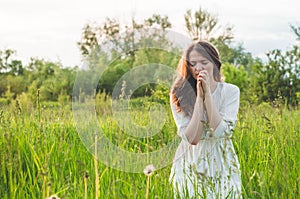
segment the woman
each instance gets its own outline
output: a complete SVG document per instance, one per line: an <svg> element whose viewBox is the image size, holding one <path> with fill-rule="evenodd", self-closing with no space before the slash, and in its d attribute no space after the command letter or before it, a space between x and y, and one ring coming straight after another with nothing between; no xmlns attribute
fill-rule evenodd
<svg viewBox="0 0 300 199"><path fill-rule="evenodd" d="M223 82L221 82L221 63L218 51L211 43L200 41L191 45L186 51L184 58L182 58L178 66L178 75L172 87L170 98L173 116L178 129L178 134L182 139L176 152L171 172L170 179L173 182L175 198L242 198L241 193L241 181L239 163L235 153L231 138L236 121L239 107L239 89L237 86Z"/></svg>

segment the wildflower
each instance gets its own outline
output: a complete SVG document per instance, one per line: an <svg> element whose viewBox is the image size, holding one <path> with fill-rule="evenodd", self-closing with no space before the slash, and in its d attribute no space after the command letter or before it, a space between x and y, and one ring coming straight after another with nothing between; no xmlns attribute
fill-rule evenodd
<svg viewBox="0 0 300 199"><path fill-rule="evenodd" d="M56 195L51 195L51 196L46 199L61 199Z"/></svg>
<svg viewBox="0 0 300 199"><path fill-rule="evenodd" d="M147 165L144 170L144 174L148 176L151 176L153 172L155 169L154 165L150 164L152 165Z"/></svg>
<svg viewBox="0 0 300 199"><path fill-rule="evenodd" d="M211 128L208 122L201 120L201 121L206 132L207 137L209 138L213 137L214 130Z"/></svg>
<svg viewBox="0 0 300 199"><path fill-rule="evenodd" d="M150 181L150 177L154 171L155 169L155 167L151 164L152 165L147 165L144 170L144 173L147 177L146 192L145 198L148 199L149 193Z"/></svg>

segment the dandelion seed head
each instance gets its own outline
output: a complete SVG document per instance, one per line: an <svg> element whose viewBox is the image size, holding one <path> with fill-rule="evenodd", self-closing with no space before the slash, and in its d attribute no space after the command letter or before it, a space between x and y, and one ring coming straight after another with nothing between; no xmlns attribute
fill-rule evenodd
<svg viewBox="0 0 300 199"><path fill-rule="evenodd" d="M152 174L155 169L154 165L150 164L152 165L147 165L144 170L144 174L148 176L152 175Z"/></svg>
<svg viewBox="0 0 300 199"><path fill-rule="evenodd" d="M56 195L51 195L51 196L46 199L61 199Z"/></svg>

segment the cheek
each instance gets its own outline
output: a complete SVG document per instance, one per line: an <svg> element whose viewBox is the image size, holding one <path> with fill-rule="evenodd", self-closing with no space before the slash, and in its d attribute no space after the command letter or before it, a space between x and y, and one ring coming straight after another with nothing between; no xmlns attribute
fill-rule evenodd
<svg viewBox="0 0 300 199"><path fill-rule="evenodd" d="M192 68L188 68L188 71L192 74L196 73L194 72L196 71Z"/></svg>
<svg viewBox="0 0 300 199"><path fill-rule="evenodd" d="M194 70L190 70L191 75L196 79L197 78L196 71Z"/></svg>
<svg viewBox="0 0 300 199"><path fill-rule="evenodd" d="M212 73L215 67L214 65L210 65L209 69Z"/></svg>
<svg viewBox="0 0 300 199"><path fill-rule="evenodd" d="M214 66L212 65L208 65L210 66L206 67L206 69L211 77L212 75L213 77L214 70Z"/></svg>
<svg viewBox="0 0 300 199"><path fill-rule="evenodd" d="M192 71L191 73L193 77L196 77L197 76L195 71Z"/></svg>

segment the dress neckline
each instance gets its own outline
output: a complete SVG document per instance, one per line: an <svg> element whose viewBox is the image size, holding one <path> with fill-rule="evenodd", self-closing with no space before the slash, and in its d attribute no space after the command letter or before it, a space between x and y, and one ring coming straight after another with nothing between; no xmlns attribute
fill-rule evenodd
<svg viewBox="0 0 300 199"><path fill-rule="evenodd" d="M217 82L217 86L216 87L212 93L213 96L216 92L219 86L220 82Z"/></svg>

